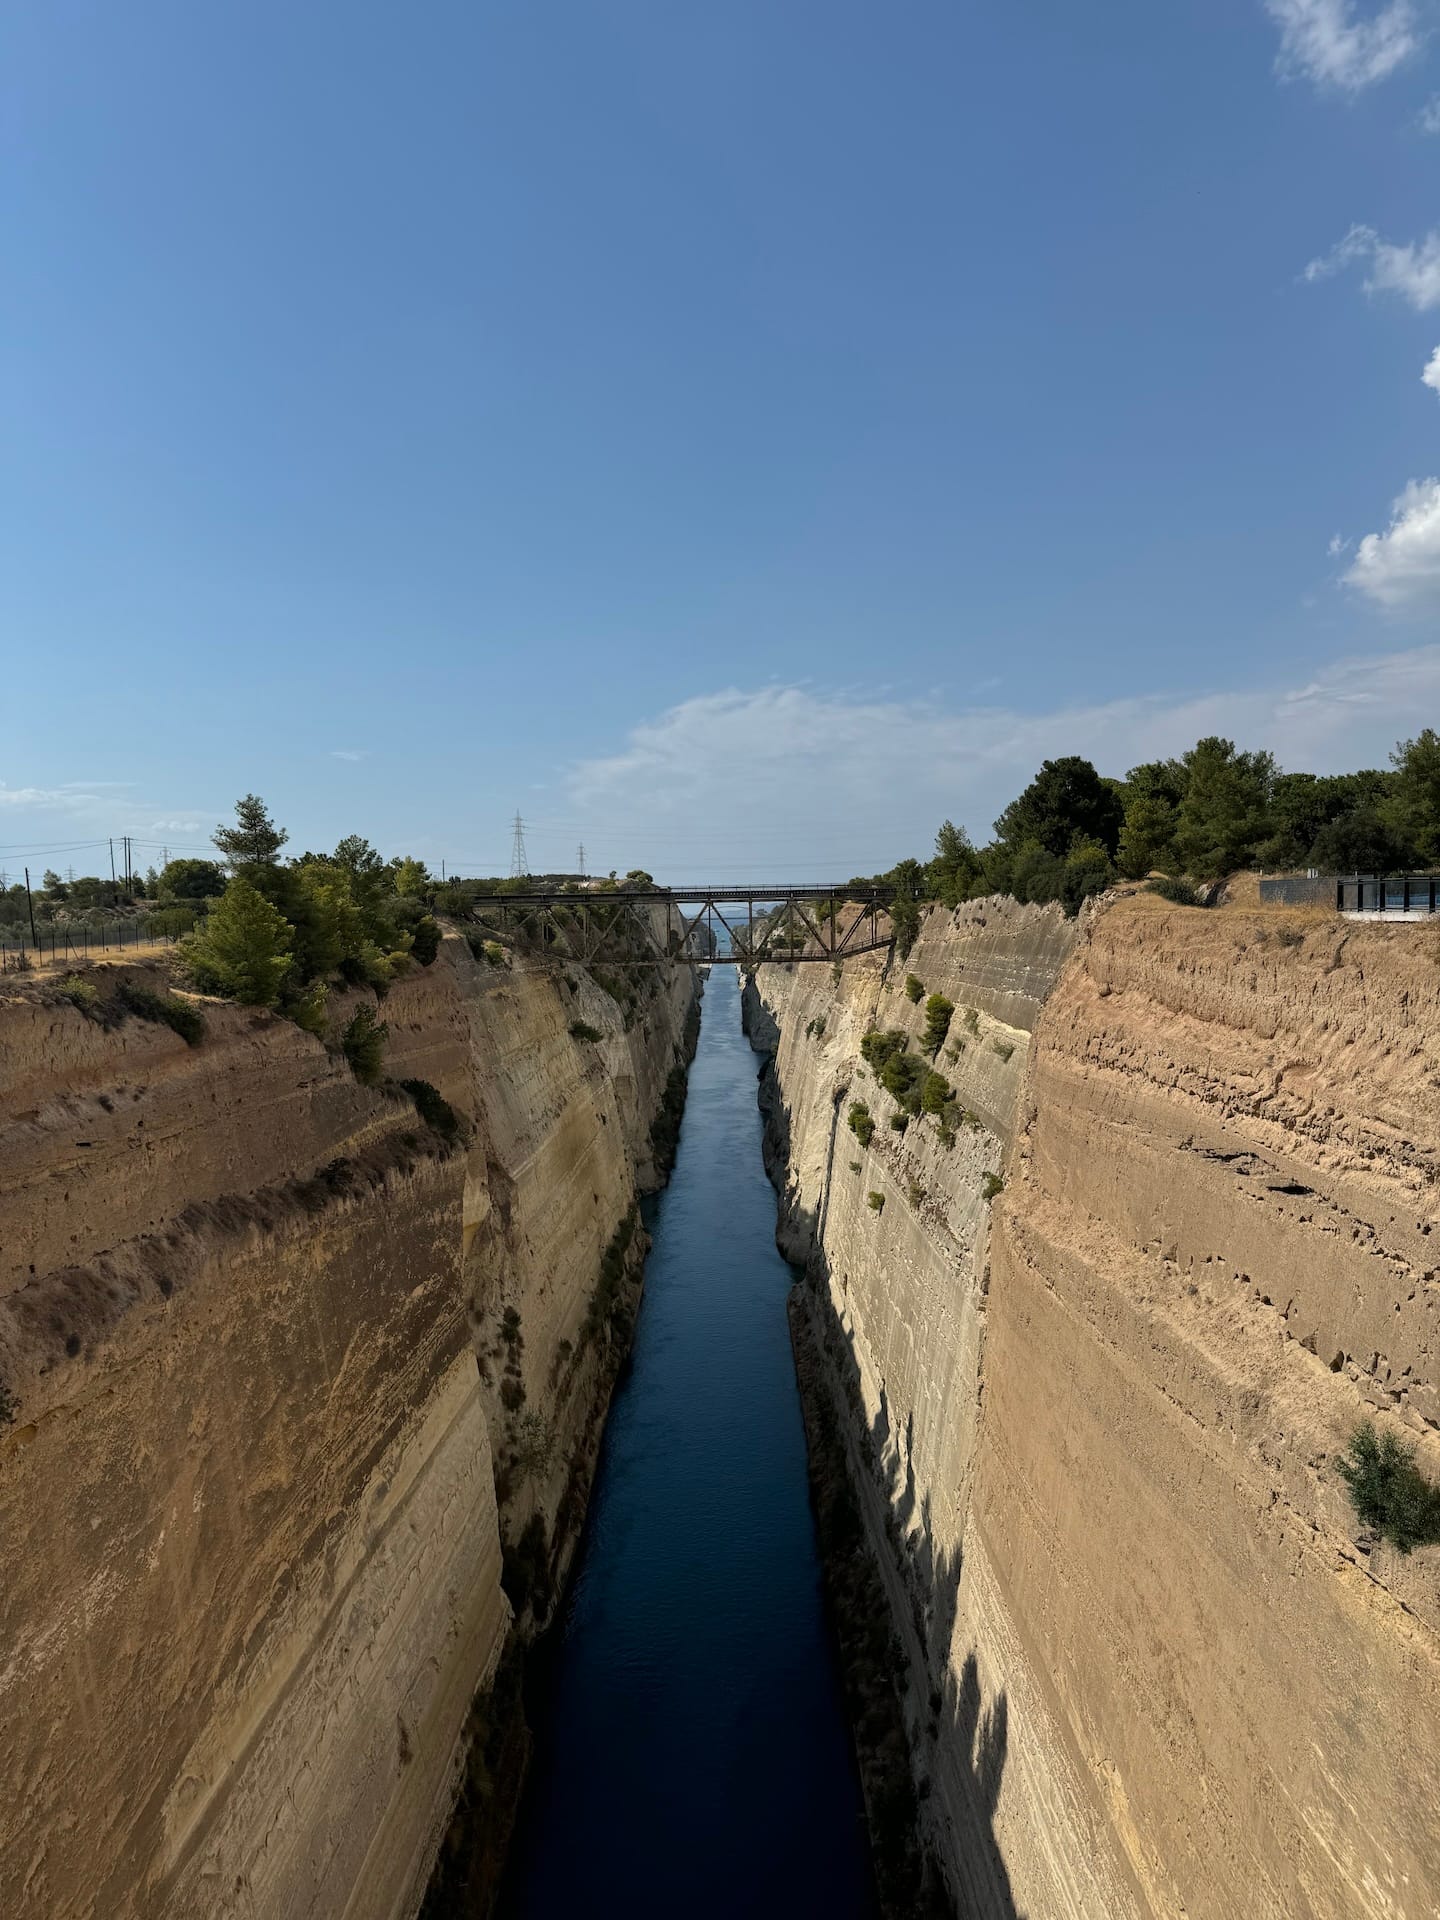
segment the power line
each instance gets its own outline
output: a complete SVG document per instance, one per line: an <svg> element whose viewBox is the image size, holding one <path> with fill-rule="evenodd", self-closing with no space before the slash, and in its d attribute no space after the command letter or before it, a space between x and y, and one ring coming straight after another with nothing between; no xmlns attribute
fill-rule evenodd
<svg viewBox="0 0 1440 1920"><path fill-rule="evenodd" d="M529 876L529 869L525 846L523 822L518 809L514 817L511 863L511 876L517 878Z"/></svg>

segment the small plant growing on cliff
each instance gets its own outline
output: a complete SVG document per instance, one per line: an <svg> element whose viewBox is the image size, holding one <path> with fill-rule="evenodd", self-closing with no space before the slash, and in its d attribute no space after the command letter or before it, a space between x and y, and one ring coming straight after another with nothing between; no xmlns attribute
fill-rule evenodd
<svg viewBox="0 0 1440 1920"><path fill-rule="evenodd" d="M988 1172L984 1177L982 1184L982 1198L988 1204L1004 1190L1004 1179L996 1173Z"/></svg>
<svg viewBox="0 0 1440 1920"><path fill-rule="evenodd" d="M316 980L301 993L290 992L283 995L278 1008L283 1016L311 1035L323 1038L326 1030L326 1011L329 989L325 980Z"/></svg>
<svg viewBox="0 0 1440 1920"><path fill-rule="evenodd" d="M497 967L505 967L509 964L504 948L495 940L485 940L482 944L483 953L488 963Z"/></svg>
<svg viewBox="0 0 1440 1920"><path fill-rule="evenodd" d="M868 1148L875 1130L875 1122L866 1103L856 1102L850 1106L847 1124L863 1148Z"/></svg>
<svg viewBox="0 0 1440 1920"><path fill-rule="evenodd" d="M831 978L832 986L838 986L841 980L843 971L842 964L839 960L834 960L831 966Z"/></svg>
<svg viewBox="0 0 1440 1920"><path fill-rule="evenodd" d="M904 990L908 999L913 1003L918 1003L925 993L924 983L916 976L912 974L907 974L904 984Z"/></svg>
<svg viewBox="0 0 1440 1920"><path fill-rule="evenodd" d="M1416 1465L1414 1451L1390 1432L1379 1433L1368 1419L1356 1429L1348 1445L1346 1457L1337 1462L1337 1471L1346 1482L1358 1518L1393 1544L1402 1555L1408 1555L1415 1547L1440 1543L1440 1487L1429 1481Z"/></svg>
<svg viewBox="0 0 1440 1920"><path fill-rule="evenodd" d="M952 1100L953 1091L948 1081L939 1073L931 1071L926 1073L921 1084L920 1098L922 1112L933 1115L941 1115Z"/></svg>
<svg viewBox="0 0 1440 1920"><path fill-rule="evenodd" d="M128 983L122 983L118 990L117 999L126 1012L144 1021L167 1025L191 1046L198 1046L204 1037L205 1025L203 1013L179 996L172 994L159 995Z"/></svg>
<svg viewBox="0 0 1440 1920"><path fill-rule="evenodd" d="M821 1015L808 1022L805 1029L805 1038L823 1038L826 1030L826 1017Z"/></svg>
<svg viewBox="0 0 1440 1920"><path fill-rule="evenodd" d="M18 1410L18 1403L13 1393L4 1383L0 1383L0 1427L14 1423Z"/></svg>
<svg viewBox="0 0 1440 1920"><path fill-rule="evenodd" d="M1151 881L1147 890L1172 904L1187 907L1200 907L1204 904L1194 886L1188 881L1180 877L1162 876Z"/></svg>
<svg viewBox="0 0 1440 1920"><path fill-rule="evenodd" d="M854 1174L859 1175L863 1170L862 1162L850 1161L847 1163L850 1171Z"/></svg>
<svg viewBox="0 0 1440 1920"><path fill-rule="evenodd" d="M500 1392L501 1401L507 1412L518 1413L525 1403L526 1397L526 1389L522 1380L508 1373L501 1381Z"/></svg>
<svg viewBox="0 0 1440 1920"><path fill-rule="evenodd" d="M58 997L72 1006L89 1018L99 1019L101 1010L100 994L94 984L76 975L70 975L58 982L54 990Z"/></svg>
<svg viewBox="0 0 1440 1920"><path fill-rule="evenodd" d="M972 1036L978 1035L979 1025L979 1017L978 1010L972 1006L965 1010L963 1017L963 1024L968 1033Z"/></svg>
<svg viewBox="0 0 1440 1920"><path fill-rule="evenodd" d="M955 1007L945 996L937 993L927 998L925 1010L926 1021L922 1042L924 1049L933 1059L946 1039Z"/></svg>
<svg viewBox="0 0 1440 1920"><path fill-rule="evenodd" d="M1014 1044L1002 1041L997 1038L992 1038L991 1045L992 1049L1003 1062L1009 1062L1015 1050Z"/></svg>
<svg viewBox="0 0 1440 1920"><path fill-rule="evenodd" d="M412 941L410 952L416 962L423 967L430 966L438 955L442 936L440 926L431 915L424 915L411 930Z"/></svg>
<svg viewBox="0 0 1440 1920"><path fill-rule="evenodd" d="M925 1190L919 1181L911 1178L907 1186L907 1196L912 1209L919 1210L925 1198Z"/></svg>
<svg viewBox="0 0 1440 1920"><path fill-rule="evenodd" d="M554 1451L554 1435L545 1416L534 1409L523 1414L516 1423L514 1443L515 1466L518 1473L525 1478L543 1478L549 1470Z"/></svg>
<svg viewBox="0 0 1440 1920"><path fill-rule="evenodd" d="M461 1118L432 1084L420 1079L407 1079L400 1082L401 1087L410 1096L422 1121L448 1142L453 1142L462 1132Z"/></svg>
<svg viewBox="0 0 1440 1920"><path fill-rule="evenodd" d="M908 1128L910 1117L906 1112L902 1111L890 1116L888 1124L891 1130L903 1135Z"/></svg>
<svg viewBox="0 0 1440 1920"><path fill-rule="evenodd" d="M342 1049L356 1079L363 1085L371 1087L378 1085L382 1075L384 1049L389 1031L386 1024L377 1020L374 1010L366 1004L357 1009L345 1028L342 1037Z"/></svg>
<svg viewBox="0 0 1440 1920"><path fill-rule="evenodd" d="M569 1031L571 1037L584 1042L595 1043L602 1041L605 1037L602 1031L584 1022L577 1021L570 1024Z"/></svg>
<svg viewBox="0 0 1440 1920"><path fill-rule="evenodd" d="M878 1214L882 1213L885 1205L886 1196L881 1192L872 1189L867 1196L867 1202L871 1210Z"/></svg>

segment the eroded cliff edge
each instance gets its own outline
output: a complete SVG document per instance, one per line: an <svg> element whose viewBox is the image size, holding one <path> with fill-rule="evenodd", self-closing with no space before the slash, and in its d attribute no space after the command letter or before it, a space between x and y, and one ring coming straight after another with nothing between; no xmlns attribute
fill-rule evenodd
<svg viewBox="0 0 1440 1920"><path fill-rule="evenodd" d="M533 1629L573 1550L608 1394L628 1336L644 1245L633 1202L655 1179L653 1131L694 1035L696 984L688 970L652 975L630 1017L583 971L483 964L454 936L385 999L388 1086L367 1091L335 1050L272 1015L208 1002L201 1045L135 1017L105 1024L36 985L0 1000L0 1369L15 1418L0 1429L0 1723L4 1723L0 1909L12 1916L407 1916L417 1909L464 1770L472 1702L492 1677L513 1622L501 1570ZM398 1081L427 1081L460 1118L459 1136L424 1120ZM106 1004L120 983L164 987L136 969L93 971Z"/></svg>
<svg viewBox="0 0 1440 1920"><path fill-rule="evenodd" d="M746 994L752 1037L773 1055L761 1084L784 1250L808 1264L803 1321L848 1444L853 1475L889 1594L923 1820L962 1915L1292 1917L1422 1920L1440 1905L1440 1548L1403 1557L1361 1533L1333 1463L1362 1416L1396 1428L1440 1478L1437 1384L1440 966L1428 935L1279 913L1169 909L1145 896L1066 922L1058 912L991 900L929 915L909 962L762 967ZM921 1033L925 1009L902 990L907 971L956 1004L939 1065L968 1114L948 1152L929 1117L892 1132L893 1106L859 1056L872 1027ZM856 1098L878 1121L867 1150L845 1124Z"/></svg>

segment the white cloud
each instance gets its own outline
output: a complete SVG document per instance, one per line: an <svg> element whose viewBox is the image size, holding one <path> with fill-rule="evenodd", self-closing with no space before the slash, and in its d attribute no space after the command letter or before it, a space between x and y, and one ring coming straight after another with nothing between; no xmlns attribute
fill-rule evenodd
<svg viewBox="0 0 1440 1920"><path fill-rule="evenodd" d="M1349 540L1337 532L1330 539L1327 545L1327 552L1331 557L1335 557L1345 552L1350 544Z"/></svg>
<svg viewBox="0 0 1440 1920"><path fill-rule="evenodd" d="M364 751L350 750L331 750L331 757L348 762L358 762L366 758Z"/></svg>
<svg viewBox="0 0 1440 1920"><path fill-rule="evenodd" d="M588 847L605 849L605 864L640 865L673 879L718 881L743 877L827 879L888 867L901 851L922 849L946 815L987 839L994 818L1048 757L1078 752L1115 775L1143 760L1182 752L1210 732L1270 747L1287 766L1327 772L1380 763L1421 709L1440 709L1440 644L1382 657L1339 661L1302 686L1145 696L1029 714L998 705L960 708L788 686L718 692L692 699L635 728L621 753L577 765L567 784Z"/></svg>
<svg viewBox="0 0 1440 1920"><path fill-rule="evenodd" d="M1440 305L1440 228L1431 232L1420 241L1399 245L1383 241L1372 227L1356 224L1330 252L1309 262L1303 276L1309 283L1328 277L1360 261L1369 261L1371 271L1363 284L1367 293L1395 292L1420 312Z"/></svg>
<svg viewBox="0 0 1440 1920"><path fill-rule="evenodd" d="M50 808L63 811L77 811L98 803L100 797L98 793L86 790L73 783L50 789L34 787L13 788L0 781L0 807L23 808Z"/></svg>
<svg viewBox="0 0 1440 1920"><path fill-rule="evenodd" d="M1422 373L1422 382L1440 394L1440 347L1438 345Z"/></svg>
<svg viewBox="0 0 1440 1920"><path fill-rule="evenodd" d="M171 834L194 834L202 831L200 822L194 819L174 818L163 818L152 821L151 832Z"/></svg>
<svg viewBox="0 0 1440 1920"><path fill-rule="evenodd" d="M1429 135L1440 135L1440 93L1436 93L1426 104L1419 116L1419 125L1422 132Z"/></svg>
<svg viewBox="0 0 1440 1920"><path fill-rule="evenodd" d="M1382 533L1369 534L1362 539L1345 580L1388 608L1401 610L1440 605L1440 479L1432 478L1410 482L1393 504L1390 526Z"/></svg>
<svg viewBox="0 0 1440 1920"><path fill-rule="evenodd" d="M1276 68L1284 78L1305 77L1320 87L1356 92L1387 77L1418 50L1421 40L1412 0L1389 0L1372 16L1357 15L1352 0L1265 0L1266 11L1281 29L1281 42Z"/></svg>

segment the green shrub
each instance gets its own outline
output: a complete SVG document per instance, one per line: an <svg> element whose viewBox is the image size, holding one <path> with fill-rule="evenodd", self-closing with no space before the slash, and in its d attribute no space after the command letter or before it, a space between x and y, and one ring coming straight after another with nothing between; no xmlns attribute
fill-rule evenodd
<svg viewBox="0 0 1440 1920"><path fill-rule="evenodd" d="M1004 1063L1011 1059L1015 1050L1014 1043L1004 1042L997 1038L992 1038L991 1043L992 1049Z"/></svg>
<svg viewBox="0 0 1440 1920"><path fill-rule="evenodd" d="M889 1054L879 1072L881 1084L903 1110L912 1117L917 1117L921 1110L921 1089L927 1070L923 1061L917 1056L901 1050Z"/></svg>
<svg viewBox="0 0 1440 1920"><path fill-rule="evenodd" d="M290 967L293 930L283 915L244 878L234 878L198 930L181 943L182 958L198 988L235 999L241 1004L274 1007Z"/></svg>
<svg viewBox="0 0 1440 1920"><path fill-rule="evenodd" d="M430 966L438 954L442 937L439 925L431 915L425 915L413 926L411 952L416 962L422 966Z"/></svg>
<svg viewBox="0 0 1440 1920"><path fill-rule="evenodd" d="M822 1015L808 1022L805 1031L806 1038L823 1038L826 1030L826 1017Z"/></svg>
<svg viewBox="0 0 1440 1920"><path fill-rule="evenodd" d="M515 1469L523 1477L544 1479L553 1459L555 1440L551 1427L543 1414L535 1410L530 1410L521 1415L516 1423L514 1442Z"/></svg>
<svg viewBox="0 0 1440 1920"><path fill-rule="evenodd" d="M968 1033L972 1036L978 1035L979 1025L979 1016L977 1008L971 1007L966 1009L963 1018L963 1024Z"/></svg>
<svg viewBox="0 0 1440 1920"><path fill-rule="evenodd" d="M514 1375L507 1374L501 1381L500 1396L503 1405L508 1412L515 1413L524 1405L527 1396L523 1381Z"/></svg>
<svg viewBox="0 0 1440 1920"><path fill-rule="evenodd" d="M901 1111L890 1116L888 1124L891 1130L903 1135L909 1126L910 1117L908 1113Z"/></svg>
<svg viewBox="0 0 1440 1920"><path fill-rule="evenodd" d="M863 1170L861 1162L851 1161L847 1163L850 1171L855 1174L860 1174Z"/></svg>
<svg viewBox="0 0 1440 1920"><path fill-rule="evenodd" d="M358 1008L345 1028L342 1037L342 1049L356 1079L363 1085L372 1087L379 1084L382 1073L384 1047L388 1037L388 1026L378 1021L373 1009L366 1005Z"/></svg>
<svg viewBox="0 0 1440 1920"><path fill-rule="evenodd" d="M866 1103L856 1102L850 1106L847 1124L863 1148L868 1148L875 1129L875 1122Z"/></svg>
<svg viewBox="0 0 1440 1920"><path fill-rule="evenodd" d="M504 948L495 940L483 940L482 945L483 952L488 964L499 967L504 967L509 964Z"/></svg>
<svg viewBox="0 0 1440 1920"><path fill-rule="evenodd" d="M68 975L56 984L54 991L59 997L90 1018L97 1019L101 1017L101 1002L99 992L93 983L76 975Z"/></svg>
<svg viewBox="0 0 1440 1920"><path fill-rule="evenodd" d="M982 1197L987 1203L993 1200L1004 1188L1004 1181L998 1174L991 1172L985 1175L982 1184Z"/></svg>
<svg viewBox="0 0 1440 1920"><path fill-rule="evenodd" d="M945 996L935 993L928 998L925 1009L926 1021L923 1037L923 1048L934 1058L947 1037L954 1010L953 1004Z"/></svg>
<svg viewBox="0 0 1440 1920"><path fill-rule="evenodd" d="M122 983L117 990L118 1003L130 1014L144 1021L167 1025L192 1047L198 1046L204 1038L205 1024L203 1013L179 996L171 994L160 995L128 983Z"/></svg>
<svg viewBox="0 0 1440 1920"><path fill-rule="evenodd" d="M908 999L913 1003L918 1003L925 992L924 984L914 974L907 974L904 984L904 990Z"/></svg>
<svg viewBox="0 0 1440 1920"><path fill-rule="evenodd" d="M1189 907L1201 907L1203 903L1195 887L1188 881L1180 877L1162 876L1150 882L1147 890L1173 904Z"/></svg>
<svg viewBox="0 0 1440 1920"><path fill-rule="evenodd" d="M886 1196L881 1192L870 1190L867 1196L867 1202L870 1208L878 1214L883 1212Z"/></svg>
<svg viewBox="0 0 1440 1920"><path fill-rule="evenodd" d="M447 1141L453 1142L461 1133L461 1118L432 1084L422 1079L404 1079L399 1084L411 1098L422 1121Z"/></svg>
<svg viewBox="0 0 1440 1920"><path fill-rule="evenodd" d="M1416 1466L1414 1452L1389 1431L1378 1435L1372 1421L1366 1420L1354 1431L1347 1448L1348 1456L1337 1463L1337 1470L1347 1484L1357 1516L1407 1556L1415 1547L1440 1543L1440 1487L1428 1480Z"/></svg>
<svg viewBox="0 0 1440 1920"><path fill-rule="evenodd" d="M949 1082L936 1072L930 1071L925 1074L921 1084L920 1101L922 1112L934 1115L940 1115L952 1100L953 1091Z"/></svg>
<svg viewBox="0 0 1440 1920"><path fill-rule="evenodd" d="M570 1024L569 1031L571 1037L581 1041L593 1043L602 1041L605 1037L602 1031L584 1022L577 1021Z"/></svg>
<svg viewBox="0 0 1440 1920"><path fill-rule="evenodd" d="M328 998L328 985L322 980L316 980L302 992L293 992L283 995L278 1009L284 1017L289 1019L307 1033L323 1038L326 1030L326 1010Z"/></svg>
<svg viewBox="0 0 1440 1920"><path fill-rule="evenodd" d="M925 1191L922 1185L918 1180L911 1178L907 1185L907 1197L912 1208L918 1211L925 1198Z"/></svg>

